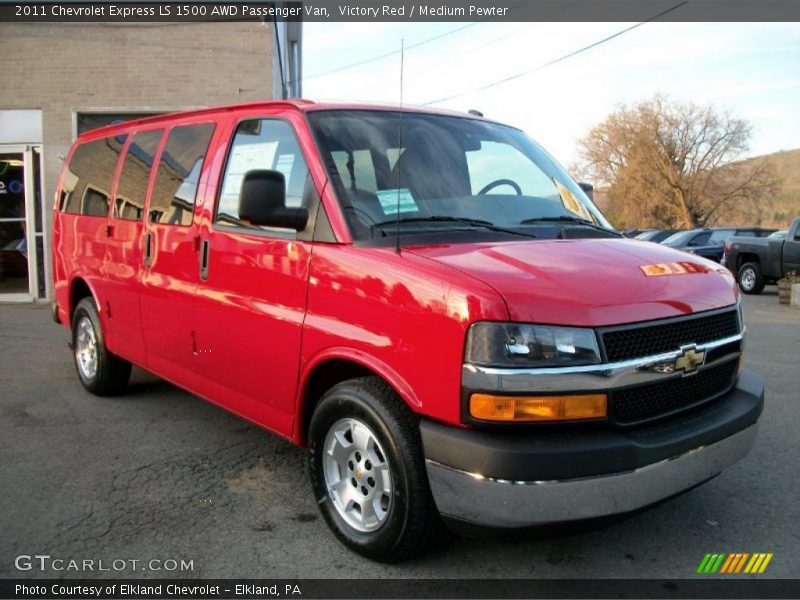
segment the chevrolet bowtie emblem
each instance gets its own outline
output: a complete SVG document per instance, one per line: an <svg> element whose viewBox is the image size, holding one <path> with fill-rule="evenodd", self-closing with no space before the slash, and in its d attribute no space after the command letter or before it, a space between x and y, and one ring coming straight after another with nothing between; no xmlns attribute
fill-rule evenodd
<svg viewBox="0 0 800 600"><path fill-rule="evenodd" d="M697 350L694 345L682 348L682 354L675 360L675 370L680 371L686 374L694 373L698 367L704 364L705 358L705 352Z"/></svg>

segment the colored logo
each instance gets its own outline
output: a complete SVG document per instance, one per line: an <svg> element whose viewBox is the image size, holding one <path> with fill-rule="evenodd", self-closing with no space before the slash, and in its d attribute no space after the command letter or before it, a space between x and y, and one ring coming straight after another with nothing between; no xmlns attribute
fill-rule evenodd
<svg viewBox="0 0 800 600"><path fill-rule="evenodd" d="M769 563L773 557L773 553L733 553L729 554L723 553L708 553L704 557L697 569L696 573L703 574L759 574L764 573Z"/></svg>
<svg viewBox="0 0 800 600"><path fill-rule="evenodd" d="M681 371L685 374L689 374L695 372L698 366L704 365L705 359L705 351L698 351L694 345L682 348L683 352L678 358L675 363L675 369Z"/></svg>

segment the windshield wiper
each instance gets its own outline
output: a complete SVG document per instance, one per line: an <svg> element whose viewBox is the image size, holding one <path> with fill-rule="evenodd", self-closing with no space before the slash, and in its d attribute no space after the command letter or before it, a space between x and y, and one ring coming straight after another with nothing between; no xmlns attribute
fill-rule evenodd
<svg viewBox="0 0 800 600"><path fill-rule="evenodd" d="M586 219L564 215L558 215L560 216L546 217L538 217L525 219L520 222L521 225L529 224L553 222L559 223L573 223L592 228L596 230L614 234L623 237L620 233L602 226L594 223Z"/></svg>
<svg viewBox="0 0 800 600"><path fill-rule="evenodd" d="M448 222L468 225L475 227L480 227L489 230L499 232L530 238L537 238L538 236L530 233L526 233L501 227L485 220L443 215L431 215L433 216L399 219L400 224L410 223L441 222L445 223ZM392 219L375 223L370 227L373 231L377 228L398 224L398 220Z"/></svg>

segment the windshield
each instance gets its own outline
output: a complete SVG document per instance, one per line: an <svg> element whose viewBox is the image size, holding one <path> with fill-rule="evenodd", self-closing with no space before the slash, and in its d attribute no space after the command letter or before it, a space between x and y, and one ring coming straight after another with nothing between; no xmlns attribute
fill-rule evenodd
<svg viewBox="0 0 800 600"><path fill-rule="evenodd" d="M404 234L422 231L426 233L479 228L532 237L545 237L540 228L586 227L612 229L597 208L565 171L537 145L521 132L513 128L475 119L377 110L325 110L306 113L323 158L355 239L373 239L393 235L398 217Z"/></svg>
<svg viewBox="0 0 800 600"><path fill-rule="evenodd" d="M693 230L689 231L684 231L675 233L670 236L661 242L663 246L664 245L674 247L678 247L686 245L690 238L696 234L697 232Z"/></svg>

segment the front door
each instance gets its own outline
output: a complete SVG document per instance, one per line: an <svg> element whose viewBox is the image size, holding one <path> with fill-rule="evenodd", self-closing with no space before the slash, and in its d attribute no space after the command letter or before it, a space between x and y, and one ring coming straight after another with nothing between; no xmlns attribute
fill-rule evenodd
<svg viewBox="0 0 800 600"><path fill-rule="evenodd" d="M793 271L800 274L800 226L794 232L794 236L787 236L787 238L783 244L783 254L784 274Z"/></svg>
<svg viewBox="0 0 800 600"><path fill-rule="evenodd" d="M285 435L291 432L298 374L302 327L305 311L311 250L309 243L297 239L295 230L268 228L251 225L239 216L238 201L242 179L247 170L268 169L283 172L286 183L286 206L301 206L309 175L305 160L291 125L279 119L253 118L241 121L236 128L217 193L213 222L201 230L201 279L198 284L195 308L196 338L196 372L227 408Z"/></svg>
<svg viewBox="0 0 800 600"><path fill-rule="evenodd" d="M41 192L41 149L37 146L0 146L0 300L19 301L31 300L45 295L45 286Z"/></svg>

